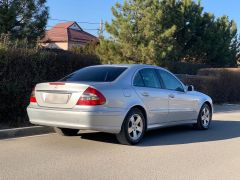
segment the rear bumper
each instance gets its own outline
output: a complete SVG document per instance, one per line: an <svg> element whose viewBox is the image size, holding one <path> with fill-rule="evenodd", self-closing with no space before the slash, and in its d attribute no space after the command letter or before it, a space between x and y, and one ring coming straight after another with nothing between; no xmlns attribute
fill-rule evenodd
<svg viewBox="0 0 240 180"><path fill-rule="evenodd" d="M122 123L124 119L125 113L122 111L95 111L63 110L48 109L40 108L28 107L27 110L30 121L33 124L49 126L56 127L68 128L77 129L93 130L111 133L119 133L121 129Z"/></svg>

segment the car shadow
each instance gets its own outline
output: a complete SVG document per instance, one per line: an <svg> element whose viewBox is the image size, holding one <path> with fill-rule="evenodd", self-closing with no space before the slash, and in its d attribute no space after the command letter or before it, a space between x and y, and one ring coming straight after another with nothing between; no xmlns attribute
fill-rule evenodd
<svg viewBox="0 0 240 180"><path fill-rule="evenodd" d="M191 127L193 126L187 125L164 128L147 132L142 142L136 145L140 147L153 146L170 145L185 144L203 142L215 141L224 140L240 137L240 122L238 121L217 120L213 120L211 126L209 130L196 130ZM80 133L81 138L84 139L103 142L107 143L118 144L118 142L113 134L104 133L100 132L92 132L90 133Z"/></svg>
<svg viewBox="0 0 240 180"><path fill-rule="evenodd" d="M119 144L117 140L115 135L113 134L101 132L82 132L80 131L79 135L81 139L84 139L89 140L102 142L114 144Z"/></svg>

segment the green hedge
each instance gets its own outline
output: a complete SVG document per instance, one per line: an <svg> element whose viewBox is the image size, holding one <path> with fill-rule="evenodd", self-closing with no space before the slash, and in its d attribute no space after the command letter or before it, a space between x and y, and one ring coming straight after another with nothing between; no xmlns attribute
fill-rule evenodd
<svg viewBox="0 0 240 180"><path fill-rule="evenodd" d="M240 101L240 69L238 68L206 68L208 69L203 69L199 70L197 76L190 76L186 75L182 80L183 80L185 84L192 85L194 85L196 90L203 92L209 95L213 99L214 103L239 103Z"/></svg>
<svg viewBox="0 0 240 180"><path fill-rule="evenodd" d="M33 49L7 48L0 48L0 124L7 124L12 127L24 125L28 124L28 120L26 112L26 108L29 103L29 97L33 88L37 83L42 82L51 81L55 81L76 70L83 67L95 64L100 64L99 59L95 56L91 56L75 54L68 52L61 51L57 52L38 50Z"/></svg>

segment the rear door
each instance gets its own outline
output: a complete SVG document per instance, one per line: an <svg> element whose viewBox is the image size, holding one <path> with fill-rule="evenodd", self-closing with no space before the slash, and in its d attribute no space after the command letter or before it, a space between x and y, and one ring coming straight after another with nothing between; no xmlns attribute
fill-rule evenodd
<svg viewBox="0 0 240 180"><path fill-rule="evenodd" d="M158 72L163 82L165 90L168 95L169 103L169 121L177 121L192 120L196 117L196 113L197 99L190 95L186 92L185 91L183 84L173 75L167 71L160 69L159 68Z"/></svg>
<svg viewBox="0 0 240 180"><path fill-rule="evenodd" d="M145 68L140 70L136 73L133 81L133 85L135 90L145 105L148 109L148 118L149 124L156 124L167 121L168 115L168 95L164 93L161 89L162 87L161 83L158 78L157 74L154 68Z"/></svg>

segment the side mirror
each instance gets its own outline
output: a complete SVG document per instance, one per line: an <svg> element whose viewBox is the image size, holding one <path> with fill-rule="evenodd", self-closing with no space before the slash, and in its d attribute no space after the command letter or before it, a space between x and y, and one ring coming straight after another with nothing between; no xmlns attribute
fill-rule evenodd
<svg viewBox="0 0 240 180"><path fill-rule="evenodd" d="M188 87L187 85L187 91L194 91L194 86L193 85L189 85Z"/></svg>

